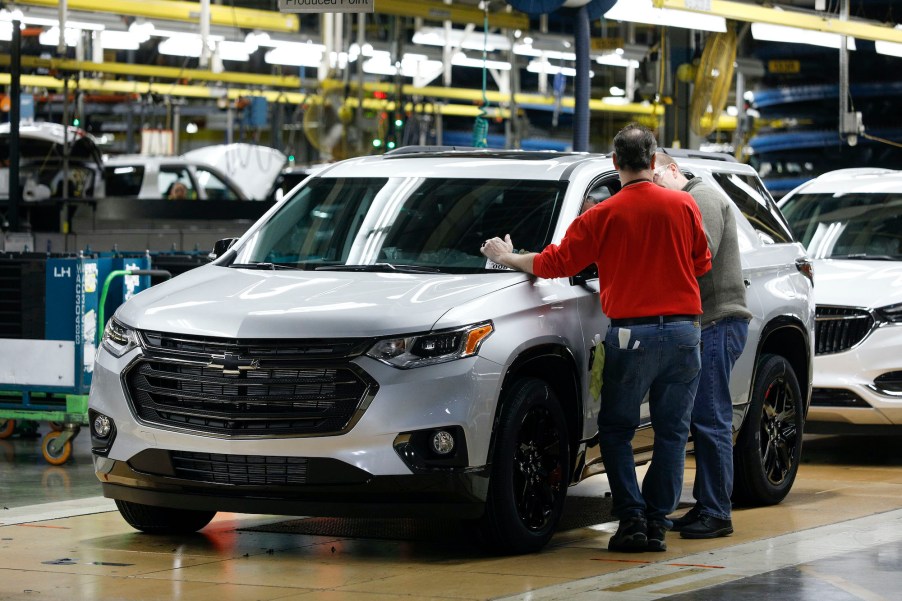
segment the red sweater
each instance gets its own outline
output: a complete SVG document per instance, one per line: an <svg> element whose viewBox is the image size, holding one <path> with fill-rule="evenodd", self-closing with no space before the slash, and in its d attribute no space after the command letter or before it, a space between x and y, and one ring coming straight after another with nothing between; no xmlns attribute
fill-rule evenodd
<svg viewBox="0 0 902 601"><path fill-rule="evenodd" d="M560 245L550 245L534 258L535 275L546 278L572 276L594 262L598 266L601 307L609 318L630 318L676 314L700 314L702 310L697 278L711 269L711 258L698 206L688 193L669 190L648 182L630 185L577 218L569 227Z"/></svg>

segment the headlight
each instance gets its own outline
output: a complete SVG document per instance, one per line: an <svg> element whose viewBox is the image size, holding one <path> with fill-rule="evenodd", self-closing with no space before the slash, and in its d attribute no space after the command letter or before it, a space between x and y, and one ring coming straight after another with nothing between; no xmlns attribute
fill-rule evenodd
<svg viewBox="0 0 902 601"><path fill-rule="evenodd" d="M476 355L482 343L493 331L492 323L482 323L451 330L439 331L403 337L379 340L367 353L368 356L398 368L407 369L451 361Z"/></svg>
<svg viewBox="0 0 902 601"><path fill-rule="evenodd" d="M114 318L107 322L102 339L102 346L115 357L120 357L132 350L138 346L137 334L134 330L123 325Z"/></svg>
<svg viewBox="0 0 902 601"><path fill-rule="evenodd" d="M902 323L902 303L898 303L896 304L876 309L876 311L882 321L892 323Z"/></svg>

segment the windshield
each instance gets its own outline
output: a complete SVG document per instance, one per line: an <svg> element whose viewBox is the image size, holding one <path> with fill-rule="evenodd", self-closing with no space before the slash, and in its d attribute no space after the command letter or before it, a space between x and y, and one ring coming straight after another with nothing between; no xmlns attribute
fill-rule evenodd
<svg viewBox="0 0 902 601"><path fill-rule="evenodd" d="M567 183L552 181L535 181L401 177L395 178L314 178L283 205L239 250L236 262L244 265L262 263L306 269L340 269L342 265L384 265L387 270L397 266L433 268L445 272L472 272L485 270L488 262L478 249L488 237L510 234L517 249L540 252L550 240Z"/></svg>
<svg viewBox="0 0 902 601"><path fill-rule="evenodd" d="M896 259L902 259L902 193L860 193L840 194L820 193L798 195L788 200L782 210L794 232L813 258Z"/></svg>

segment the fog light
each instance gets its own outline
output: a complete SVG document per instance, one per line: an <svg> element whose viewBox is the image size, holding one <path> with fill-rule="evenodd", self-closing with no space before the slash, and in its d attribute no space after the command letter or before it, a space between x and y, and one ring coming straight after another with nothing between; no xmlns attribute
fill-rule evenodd
<svg viewBox="0 0 902 601"><path fill-rule="evenodd" d="M112 427L112 421L106 416L101 414L97 414L92 423L92 431L95 437L102 439L107 438L110 434Z"/></svg>
<svg viewBox="0 0 902 601"><path fill-rule="evenodd" d="M447 455L453 451L455 444L454 438L451 433L445 430L438 430L433 433L432 440L432 447L435 452L440 455Z"/></svg>

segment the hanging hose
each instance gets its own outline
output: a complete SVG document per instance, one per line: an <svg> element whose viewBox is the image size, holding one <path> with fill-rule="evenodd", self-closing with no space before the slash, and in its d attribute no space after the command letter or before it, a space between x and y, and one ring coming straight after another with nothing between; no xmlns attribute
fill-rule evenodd
<svg viewBox="0 0 902 601"><path fill-rule="evenodd" d="M573 150L579 152L585 152L589 151L590 116L589 112L590 90L590 24L586 5L582 5L578 10L576 21L575 43L576 57L575 99L573 134Z"/></svg>
<svg viewBox="0 0 902 601"><path fill-rule="evenodd" d="M483 101L479 115L475 119L473 131L473 146L479 148L486 148L489 123L486 118L487 114L488 101L487 96L487 56L488 34L489 21L488 20L488 0L483 0L484 16L484 35L483 56L482 79L482 99Z"/></svg>

